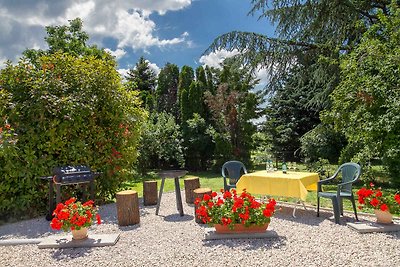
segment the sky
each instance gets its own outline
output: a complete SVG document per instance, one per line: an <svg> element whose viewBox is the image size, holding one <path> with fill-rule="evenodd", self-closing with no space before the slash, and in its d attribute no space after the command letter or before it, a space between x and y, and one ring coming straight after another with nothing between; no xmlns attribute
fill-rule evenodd
<svg viewBox="0 0 400 267"><path fill-rule="evenodd" d="M274 28L266 19L258 20L258 16L247 15L251 8L250 0L110 0L0 0L0 68L4 66L4 61L8 59L16 63L21 56L23 51L28 48L48 49L44 39L46 35L45 26L68 24L68 20L80 17L83 21L83 30L89 34L89 43L104 48L117 58L120 73L124 73L129 69L134 67L141 55L150 62L150 66L157 72L168 62L176 64L180 67L188 65L194 68L205 64L216 67L226 57L233 53L224 50L206 55L202 54L217 36L234 30L255 32L270 36L274 36ZM257 74L260 79L265 79L266 73L261 70Z"/></svg>

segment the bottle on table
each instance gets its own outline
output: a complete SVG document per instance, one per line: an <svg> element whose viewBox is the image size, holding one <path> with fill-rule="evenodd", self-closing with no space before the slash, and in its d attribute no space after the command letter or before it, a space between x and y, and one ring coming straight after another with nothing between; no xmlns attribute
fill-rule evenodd
<svg viewBox="0 0 400 267"><path fill-rule="evenodd" d="M287 165L284 161L282 164L282 171L285 175L287 172Z"/></svg>

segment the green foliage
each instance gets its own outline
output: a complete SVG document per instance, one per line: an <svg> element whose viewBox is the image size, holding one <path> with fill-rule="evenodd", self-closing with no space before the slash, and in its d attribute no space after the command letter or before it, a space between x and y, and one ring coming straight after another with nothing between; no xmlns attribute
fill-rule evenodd
<svg viewBox="0 0 400 267"><path fill-rule="evenodd" d="M210 130L204 118L203 118L198 114L194 112L192 119L187 120L185 129L184 134L186 153L186 167L191 170L205 170L210 164L212 157L214 149L214 145L210 134Z"/></svg>
<svg viewBox="0 0 400 267"><path fill-rule="evenodd" d="M377 14L377 21L363 36L361 43L349 55L343 55L341 62L342 80L332 95L332 108L327 114L327 120L335 123L336 129L343 132L349 141L349 145L353 150L353 159L364 163L375 157L381 157L384 164L390 172L395 184L400 184L400 141L398 137L400 133L400 74L400 9L394 1L389 12Z"/></svg>
<svg viewBox="0 0 400 267"><path fill-rule="evenodd" d="M149 63L144 57L140 57L139 61L136 63L135 68L129 70L126 77L127 81L128 81L127 86L130 90L135 90L139 91L143 103L147 110L153 110L154 106L154 94L156 82L157 78L155 72L150 68Z"/></svg>
<svg viewBox="0 0 400 267"><path fill-rule="evenodd" d="M167 63L161 70L158 77L158 85L156 90L157 112L167 112L173 114L176 120L178 117L177 94L178 89L179 77L179 69L177 65L169 63Z"/></svg>
<svg viewBox="0 0 400 267"><path fill-rule="evenodd" d="M194 72L192 67L188 66L184 65L186 66L183 66L180 73L179 74L178 95L180 114L180 120L183 124L185 123L187 119L191 118L190 111L190 103L188 99L189 95L188 96L190 86L191 84L194 80Z"/></svg>
<svg viewBox="0 0 400 267"><path fill-rule="evenodd" d="M314 85L306 70L310 63L308 62L301 62L305 64L291 69L291 73L283 80L281 85L272 96L266 108L266 117L265 130L272 138L271 142L273 154L278 158L287 161L299 161L300 155L299 151L300 145L300 139L305 133L309 131L319 123L319 109L308 104L315 95Z"/></svg>
<svg viewBox="0 0 400 267"><path fill-rule="evenodd" d="M316 161L320 158L327 159L330 163L335 164L337 163L341 152L346 143L344 136L334 130L333 125L327 125L322 123L303 135L300 139L301 145L301 152L305 159L306 164L307 163Z"/></svg>
<svg viewBox="0 0 400 267"><path fill-rule="evenodd" d="M45 40L50 48L46 51L42 50L28 49L22 54L27 58L33 63L37 62L38 58L42 56L52 54L57 52L61 52L68 53L75 56L93 56L99 59L112 60L112 56L103 50L94 45L90 46L86 44L89 38L88 34L82 30L83 26L82 20L80 18L76 18L69 21L69 25L57 26L46 26L47 36Z"/></svg>
<svg viewBox="0 0 400 267"><path fill-rule="evenodd" d="M256 95L250 91L253 87L255 82L253 77L244 69L236 68L232 62L226 62L224 68L219 74L219 80L221 83L213 95L209 90L205 94L205 100L210 110L212 117L212 121L215 131L212 135L215 143L215 148L214 155L216 162L214 167L220 168L225 161L235 159L242 161L249 167L250 161L250 151L253 147L252 136L256 129L251 120L258 117L256 110L260 101Z"/></svg>
<svg viewBox="0 0 400 267"><path fill-rule="evenodd" d="M140 172L145 173L150 169L159 168L183 167L184 163L183 144L182 134L179 127L176 123L172 114L164 113L152 113L147 121L142 126L142 133L139 150L140 155L139 157L138 168Z"/></svg>
<svg viewBox="0 0 400 267"><path fill-rule="evenodd" d="M0 189L2 193L0 197L0 214L16 213L28 209L33 212L41 208L46 198L46 188L38 177L51 174L52 167L70 164L88 164L92 170L104 172L96 181L98 197L106 197L113 194L120 183L128 178L127 173L137 156L136 151L140 133L140 124L145 114L138 106L139 102L135 93L127 92L122 86L119 74L115 69L116 61L97 59L93 56L84 56L78 57L68 54L56 52L39 58L34 65L23 59L15 66L9 64L0 73L1 96L7 96L6 108L1 111L2 123L9 123L15 131L14 143L0 145L0 178Z"/></svg>

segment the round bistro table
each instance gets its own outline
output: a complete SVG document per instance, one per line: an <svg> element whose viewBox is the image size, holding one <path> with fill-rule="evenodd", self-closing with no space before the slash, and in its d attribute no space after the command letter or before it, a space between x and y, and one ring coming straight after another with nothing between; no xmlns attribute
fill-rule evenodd
<svg viewBox="0 0 400 267"><path fill-rule="evenodd" d="M167 178L174 178L175 187L176 201L177 209L179 212L180 216L184 216L182 201L181 193L180 188L179 179L187 174L187 170L166 170L158 173L158 175L162 178L157 205L156 210L156 215L158 215L164 186L166 177Z"/></svg>

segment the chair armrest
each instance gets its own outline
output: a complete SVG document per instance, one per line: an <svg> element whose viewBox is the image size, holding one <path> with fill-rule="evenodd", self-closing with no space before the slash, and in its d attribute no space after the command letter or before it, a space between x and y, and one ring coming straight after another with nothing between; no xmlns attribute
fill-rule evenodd
<svg viewBox="0 0 400 267"><path fill-rule="evenodd" d="M342 187L345 185L354 183L356 180L357 179L350 181L342 183L337 184L338 188L337 186L337 191L339 195L339 191L340 192Z"/></svg>
<svg viewBox="0 0 400 267"><path fill-rule="evenodd" d="M333 180L334 180L335 176L332 176L323 180L318 181L317 186L317 192L322 192L322 186L323 184L327 184Z"/></svg>

